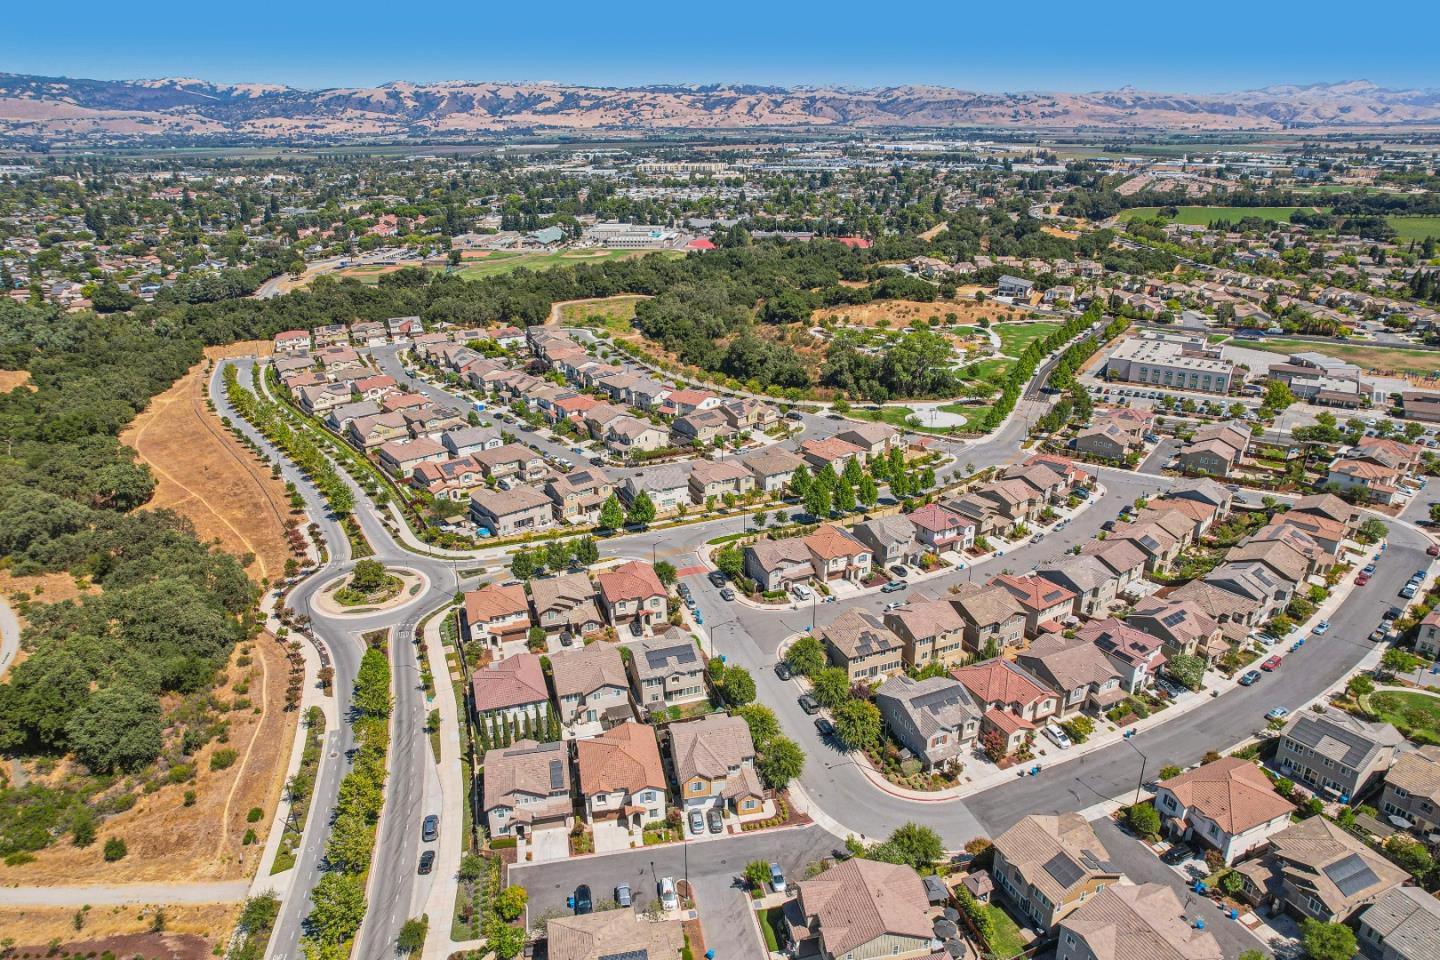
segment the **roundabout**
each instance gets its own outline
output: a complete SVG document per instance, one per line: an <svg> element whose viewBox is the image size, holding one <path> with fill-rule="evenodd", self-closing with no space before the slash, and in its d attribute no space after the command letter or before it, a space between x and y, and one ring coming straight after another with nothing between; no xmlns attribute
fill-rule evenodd
<svg viewBox="0 0 1440 960"><path fill-rule="evenodd" d="M374 561L359 561L353 570L332 579L319 587L312 599L318 613L330 618L359 618L403 608L423 598L430 585L429 577L419 571L405 567L382 565Z"/></svg>

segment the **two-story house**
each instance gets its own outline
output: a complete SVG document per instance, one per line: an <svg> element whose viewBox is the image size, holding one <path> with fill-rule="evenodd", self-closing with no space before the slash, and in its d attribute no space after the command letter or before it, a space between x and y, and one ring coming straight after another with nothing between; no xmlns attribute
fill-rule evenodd
<svg viewBox="0 0 1440 960"><path fill-rule="evenodd" d="M1236 868L1245 877L1241 895L1252 903L1282 910L1294 917L1344 923L1369 904L1410 879L1409 874L1327 817L1315 816L1290 825L1270 837L1269 845L1261 857L1240 862Z"/></svg>
<svg viewBox="0 0 1440 960"><path fill-rule="evenodd" d="M1025 635L1033 639L1043 633L1059 632L1062 622L1071 618L1076 594L1069 589L1042 577L1031 575L1015 576L1007 574L999 574L990 581L991 585L1002 587L1015 599L1025 613Z"/></svg>
<svg viewBox="0 0 1440 960"><path fill-rule="evenodd" d="M595 824L610 821L633 832L642 828L646 822L664 820L667 800L666 778L654 727L630 721L622 723L593 738L577 740L575 749L580 794L587 823Z"/></svg>
<svg viewBox="0 0 1440 960"><path fill-rule="evenodd" d="M705 664L694 640L682 630L671 627L656 636L644 638L626 648L633 652L627 667L640 706L648 713L662 712L671 707L678 707L706 699Z"/></svg>
<svg viewBox="0 0 1440 960"><path fill-rule="evenodd" d="M875 702L895 740L929 768L943 767L959 759L963 751L978 736L982 714L962 684L950 677L932 677L917 681L902 674L888 679L875 691Z"/></svg>
<svg viewBox="0 0 1440 960"><path fill-rule="evenodd" d="M477 490L471 494L469 512L471 520L478 526L488 530L496 537L508 537L544 531L555 527L554 504L546 494L532 487L517 486L510 490Z"/></svg>
<svg viewBox="0 0 1440 960"><path fill-rule="evenodd" d="M764 790L754 769L755 750L746 721L742 717L719 714L711 714L698 720L672 724L668 728L673 767L683 809L716 809L742 818L759 813L764 805Z"/></svg>
<svg viewBox="0 0 1440 960"><path fill-rule="evenodd" d="M903 655L906 665L917 669L935 661L947 666L966 657L965 642L966 622L952 602L946 599L930 599L917 592L906 605L885 613L884 618L886 624L903 642Z"/></svg>
<svg viewBox="0 0 1440 960"><path fill-rule="evenodd" d="M977 533L977 525L974 520L965 517L936 503L931 503L922 506L910 514L908 518L914 529L914 536L925 548L934 553L965 550L973 547Z"/></svg>
<svg viewBox="0 0 1440 960"><path fill-rule="evenodd" d="M1165 661L1161 639L1142 632L1115 618L1090 621L1077 631L1077 637L1093 644L1104 653L1121 676L1126 692L1132 694L1151 684L1156 673Z"/></svg>
<svg viewBox="0 0 1440 960"><path fill-rule="evenodd" d="M1061 697L1022 668L1007 660L997 658L968 666L952 669L951 676L965 686L975 703L983 712L981 734L993 730L1002 736L1007 753L1012 752L1031 736L1036 727L1059 712Z"/></svg>
<svg viewBox="0 0 1440 960"><path fill-rule="evenodd" d="M573 823L573 809L570 796L570 774L566 743L561 742L539 743L533 740L520 740L507 747L491 749L485 753L482 799L483 814L491 837L529 837L538 831L551 830L568 831Z"/></svg>
<svg viewBox="0 0 1440 960"><path fill-rule="evenodd" d="M1273 765L1283 775L1302 784L1320 796L1347 802L1364 794L1393 764L1397 749L1405 742L1403 736L1389 723L1367 721L1344 711L1328 710L1322 713L1303 711L1292 717L1279 738Z"/></svg>
<svg viewBox="0 0 1440 960"><path fill-rule="evenodd" d="M643 561L630 561L596 576L596 582L602 611L612 625L619 627L636 622L642 629L663 621L667 615L666 602L667 591L656 574L653 565Z"/></svg>
<svg viewBox="0 0 1440 960"><path fill-rule="evenodd" d="M1093 644L1078 638L1068 639L1059 634L1050 634L1040 638L1027 649L1016 656L1015 662L1058 693L1060 697L1059 717L1066 717L1086 709L1099 713L1125 698L1126 692L1121 677L1106 655Z"/></svg>
<svg viewBox="0 0 1440 960"><path fill-rule="evenodd" d="M818 631L831 662L844 669L852 682L871 682L903 671L903 641L876 616L867 611L851 608Z"/></svg>
<svg viewBox="0 0 1440 960"><path fill-rule="evenodd" d="M583 737L634 719L627 673L619 647L605 642L590 643L550 654L551 680L559 707L560 721L577 737Z"/></svg>
<svg viewBox="0 0 1440 960"><path fill-rule="evenodd" d="M913 868L853 857L799 884L799 896L784 906L788 937L798 956L814 957L820 960L867 960L882 957L900 960L930 956L934 933L928 912L927 887Z"/></svg>
<svg viewBox="0 0 1440 960"><path fill-rule="evenodd" d="M1424 745L1413 751L1400 755L1384 776L1383 786L1377 806L1386 817L1399 817L1408 822L1412 831L1425 837L1440 830L1440 746Z"/></svg>
<svg viewBox="0 0 1440 960"><path fill-rule="evenodd" d="M924 548L916 538L916 527L906 515L895 514L875 518L856 524L852 530L853 535L872 552L872 563L884 567L900 564L918 563Z"/></svg>
<svg viewBox="0 0 1440 960"><path fill-rule="evenodd" d="M1092 897L1117 884L1124 877L1119 868L1110 862L1108 851L1083 816L1077 812L1057 815L1028 815L994 839L994 860L991 872L997 887L1015 906L1039 928L1047 931Z"/></svg>
<svg viewBox="0 0 1440 960"><path fill-rule="evenodd" d="M478 590L465 592L461 612L461 633L466 640L483 642L497 648L505 642L524 639L530 626L528 601L522 584L504 585L493 582Z"/></svg>
<svg viewBox="0 0 1440 960"><path fill-rule="evenodd" d="M1055 960L1137 960L1142 957L1152 960L1218 960L1226 954L1213 934L1188 922L1185 907L1177 893L1163 882L1112 886L1092 897L1060 921L1057 931Z"/></svg>
<svg viewBox="0 0 1440 960"><path fill-rule="evenodd" d="M1227 866L1265 844L1270 837L1289 825L1294 806L1278 794L1262 770L1252 761L1228 756L1159 782L1153 804L1171 834L1218 851Z"/></svg>
<svg viewBox="0 0 1440 960"><path fill-rule="evenodd" d="M549 694L539 656L526 652L497 661L471 673L471 707L479 724L492 728L501 723L521 724L528 719L532 724L546 719L550 705Z"/></svg>
<svg viewBox="0 0 1440 960"><path fill-rule="evenodd" d="M1009 592L1000 586L966 583L953 597L952 601L960 615L966 622L965 643L972 652L990 651L996 656L1019 647L1023 639L1026 620L1025 611Z"/></svg>
<svg viewBox="0 0 1440 960"><path fill-rule="evenodd" d="M530 597L535 623L545 630L548 637L561 637L563 643L567 638L582 637L600 630L605 623L595 602L596 591L587 574L577 572L529 581Z"/></svg>
<svg viewBox="0 0 1440 960"><path fill-rule="evenodd" d="M1119 577L1097 557L1084 554L1066 557L1049 565L1043 565L1036 570L1036 575L1074 593L1071 611L1075 615L1087 617L1103 616L1116 599Z"/></svg>
<svg viewBox="0 0 1440 960"><path fill-rule="evenodd" d="M695 504L705 505L713 498L720 500L726 496L739 497L755 489L755 477L740 461L732 460L702 460L695 462L689 475L689 490Z"/></svg>

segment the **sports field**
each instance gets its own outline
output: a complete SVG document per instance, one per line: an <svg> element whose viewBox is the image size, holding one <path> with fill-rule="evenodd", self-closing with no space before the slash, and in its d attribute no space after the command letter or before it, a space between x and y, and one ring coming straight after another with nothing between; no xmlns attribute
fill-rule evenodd
<svg viewBox="0 0 1440 960"><path fill-rule="evenodd" d="M545 270L584 263L600 263L608 261L638 258L657 251L588 249L554 252L522 252L494 251L483 258L470 260L453 270L466 280L507 273L521 267L533 270ZM676 251L660 251L664 256L681 257L683 253Z"/></svg>
<svg viewBox="0 0 1440 960"><path fill-rule="evenodd" d="M1205 226L1216 220L1236 221L1248 216L1279 222L1288 221L1291 214L1302 209L1308 212L1321 212L1326 208L1312 207L1238 207L1216 206L1181 206L1176 208L1177 215L1172 222L1180 224ZM1160 207L1134 207L1121 212L1118 217L1123 221L1154 218L1159 215Z"/></svg>
<svg viewBox="0 0 1440 960"><path fill-rule="evenodd" d="M1394 216L1386 218L1388 222L1397 232L1397 240L1404 242L1412 240L1422 240L1429 236L1440 240L1440 216Z"/></svg>
<svg viewBox="0 0 1440 960"><path fill-rule="evenodd" d="M1045 336L1059 328L1060 324L1051 322L1028 322L1026 323L1007 323L997 324L994 329L1000 339L1000 353L1006 356L1018 358L1029 343Z"/></svg>
<svg viewBox="0 0 1440 960"><path fill-rule="evenodd" d="M1370 371L1406 372L1424 377L1440 371L1440 351L1419 350L1358 344L1335 344L1301 340L1268 339L1243 342L1244 348L1286 355L1299 352L1316 352L1348 362Z"/></svg>

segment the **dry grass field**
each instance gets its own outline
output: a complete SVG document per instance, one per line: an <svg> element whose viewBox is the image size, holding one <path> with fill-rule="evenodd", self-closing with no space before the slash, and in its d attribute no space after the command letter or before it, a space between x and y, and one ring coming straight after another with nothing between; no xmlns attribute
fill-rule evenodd
<svg viewBox="0 0 1440 960"><path fill-rule="evenodd" d="M299 712L284 710L288 665L282 646L266 634L236 648L227 671L227 682L213 691L216 699L231 705L227 743L211 742L194 756L194 782L167 784L139 799L131 809L107 818L99 826L97 842L81 849L64 840L35 853L33 863L3 867L3 882L14 885L66 885L83 878L109 883L226 881L247 878L254 870L279 799ZM124 859L110 864L103 861L103 840L110 837L123 838L129 851ZM236 751L234 763L222 771L211 769L211 757L221 749ZM258 806L264 815L254 823L247 822L247 813ZM61 763L46 777L64 777L67 768ZM194 804L183 805L187 790L195 791ZM256 834L251 845L242 843L248 829Z"/></svg>
<svg viewBox="0 0 1440 960"><path fill-rule="evenodd" d="M255 559L248 571L256 577L278 578L290 553L284 523L291 516L283 482L270 477L269 468L259 463L225 431L204 404L208 363L202 362L158 397L122 432L121 441L137 450L159 480L150 508L170 507L191 520L202 540L218 539L222 548L237 555L253 554Z"/></svg>
<svg viewBox="0 0 1440 960"><path fill-rule="evenodd" d="M30 377L29 372L24 370L0 370L0 393L7 392L23 385L28 385Z"/></svg>
<svg viewBox="0 0 1440 960"><path fill-rule="evenodd" d="M210 955L216 944L224 943L233 929L242 905L238 903L225 904L165 905L165 934L151 934L155 908L134 905L93 907L79 912L83 921L78 933L74 925L77 909L69 907L0 907L0 939L13 938L16 945L6 956L50 956L50 942L54 940L78 955L98 956L107 951L119 958L143 957L147 960L202 960Z"/></svg>
<svg viewBox="0 0 1440 960"><path fill-rule="evenodd" d="M890 329L901 329L916 321L923 326L933 317L938 318L941 325L971 325L984 318L996 323L1019 319L1026 315L1023 311L1006 304L992 303L978 303L969 299L926 302L902 300L877 300L866 304L840 306L816 310L811 319L816 323L830 317L837 323L866 326L874 326L880 321L886 321Z"/></svg>

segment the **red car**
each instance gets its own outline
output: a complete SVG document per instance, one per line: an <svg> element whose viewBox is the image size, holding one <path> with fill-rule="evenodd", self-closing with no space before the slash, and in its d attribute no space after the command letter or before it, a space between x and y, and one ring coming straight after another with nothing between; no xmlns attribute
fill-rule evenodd
<svg viewBox="0 0 1440 960"><path fill-rule="evenodd" d="M1432 545L1426 551L1427 555L1433 557L1440 557L1440 545Z"/></svg>
<svg viewBox="0 0 1440 960"><path fill-rule="evenodd" d="M1362 586L1369 582L1370 576L1367 574L1362 573L1357 575L1354 582L1356 586Z"/></svg>
<svg viewBox="0 0 1440 960"><path fill-rule="evenodd" d="M1260 669L1267 672L1272 672L1278 668L1282 661L1282 656L1276 655L1268 658L1262 663Z"/></svg>

